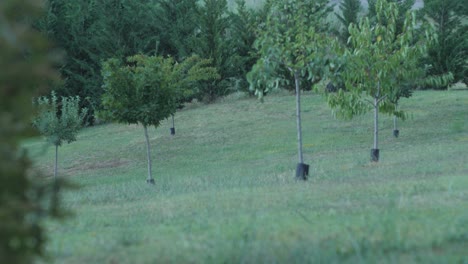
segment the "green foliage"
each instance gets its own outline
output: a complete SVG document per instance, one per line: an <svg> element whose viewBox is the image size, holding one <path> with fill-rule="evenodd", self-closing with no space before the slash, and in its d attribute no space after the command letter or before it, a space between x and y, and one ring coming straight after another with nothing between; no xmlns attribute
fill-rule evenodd
<svg viewBox="0 0 468 264"><path fill-rule="evenodd" d="M73 97L62 97L59 102L55 92L53 91L50 97L39 97L37 100L37 105L39 109L39 115L34 119L33 124L43 136L47 137L47 141L56 146L61 146L63 141L70 143L76 140L76 136L84 121L84 119L87 113L87 109L85 108L80 111L79 103L81 99L77 96Z"/></svg>
<svg viewBox="0 0 468 264"><path fill-rule="evenodd" d="M258 10L247 8L245 0L236 0L236 7L235 11L229 13L231 42L233 46L233 53L232 62L234 66L232 69L232 74L236 80L235 89L245 92L250 92L248 81L246 76L256 62L258 58L254 48L254 43L257 38L257 30L259 26L266 18L266 16L263 9Z"/></svg>
<svg viewBox="0 0 468 264"><path fill-rule="evenodd" d="M350 25L349 30L352 47L346 51L344 55L346 63L343 75L347 91L341 91L336 94L329 94L329 103L332 108L338 109L337 115L350 118L355 115L361 114L369 110L369 106L378 107L381 111L402 116L402 112L396 113L394 105L401 96L408 95L405 84L421 74L416 64L424 53L426 47L421 43L414 43L413 35L416 24L414 13L407 13L404 22L404 26L401 33L397 35L397 20L399 16L397 6L384 0L377 0L376 5L376 20L373 26L368 17L362 19L359 25Z"/></svg>
<svg viewBox="0 0 468 264"><path fill-rule="evenodd" d="M423 60L423 64L427 65L429 78L436 81L428 82L429 88L441 89L445 89L451 84L461 81L468 83L468 62L467 58L468 54L468 14L465 1L459 0L428 0L424 2L424 6L421 11L421 15L429 19L435 29L436 38L431 41L428 47L428 56Z"/></svg>
<svg viewBox="0 0 468 264"><path fill-rule="evenodd" d="M266 23L263 29L255 43L261 57L248 75L248 79L252 90L260 97L266 92L275 87L281 82L286 83L297 73L301 76L309 80L316 80L322 78L320 76L328 61L327 51L332 50L325 48L327 44L327 36L323 33L326 26L324 19L332 9L328 4L328 1L314 1L290 0L288 1L273 1ZM280 74L282 69L290 72L288 77Z"/></svg>
<svg viewBox="0 0 468 264"><path fill-rule="evenodd" d="M349 33L348 28L350 24L358 24L358 17L360 12L362 8L360 0L344 0L339 4L340 13L335 13L336 16L341 23L341 27L339 31L339 37L343 44L348 44Z"/></svg>
<svg viewBox="0 0 468 264"><path fill-rule="evenodd" d="M31 98L50 85L51 81L57 80L57 74L53 69L53 63L57 62L57 55L49 52L51 48L41 34L32 28L31 20L36 18L42 13L42 1L30 0L19 1L13 0L1 0L0 6L0 176L0 263L32 263L36 257L44 256L46 237L43 225L44 219L48 217L58 217L61 213L60 201L58 195L60 185L58 182L51 185L47 182L39 181L26 152L19 147L20 141L32 136L30 123L33 113Z"/></svg>
<svg viewBox="0 0 468 264"><path fill-rule="evenodd" d="M219 71L220 78L199 84L199 99L210 102L219 97L229 93L229 88L233 85L235 66L233 63L234 49L232 39L229 34L230 22L228 15L227 3L226 0L205 0L200 3L199 12L197 18L197 24L198 28L194 45L195 53L201 57L213 60L211 65Z"/></svg>
<svg viewBox="0 0 468 264"><path fill-rule="evenodd" d="M219 77L215 68L207 67L212 62L206 59L202 59L197 56L192 56L179 63L171 57L136 55L127 58L124 63L117 59L109 59L103 65L104 93L103 98L104 116L119 123L136 124L142 124L144 128L147 148L148 172L147 183L154 184L154 180L152 176L150 146L147 126L153 126L158 127L162 121L174 114L182 101L193 93L191 86L202 80L214 79Z"/></svg>
<svg viewBox="0 0 468 264"><path fill-rule="evenodd" d="M103 65L103 69L104 87L105 93L103 97L104 114L109 118L120 123L137 124L141 124L145 126L159 126L160 122L176 112L178 106L181 99L191 95L194 91L190 89L192 84L202 80L214 79L218 77L216 69L206 66L212 62L206 59L202 59L197 56L192 56L186 59L182 62L178 63L171 57L136 55L127 58L125 63L117 59L109 59Z"/></svg>
<svg viewBox="0 0 468 264"><path fill-rule="evenodd" d="M120 1L110 0L97 1L93 0L74 1L62 0L49 0L46 15L38 23L38 27L60 48L66 53L65 60L60 70L65 82L62 89L56 91L59 96L79 96L83 99L80 103L81 107L85 107L89 109L87 120L92 123L94 111L100 109L101 103L100 99L103 92L102 87L102 78L100 72L101 62L112 57L123 58L140 52L145 53L155 53L158 45L158 28L156 6L152 1L142 1L124 0Z"/></svg>
<svg viewBox="0 0 468 264"><path fill-rule="evenodd" d="M195 33L197 30L197 16L199 8L197 4L198 0L161 0L157 1L159 8L157 9L156 22L159 28L159 33L158 54L173 56L178 62L190 56L194 51L194 41Z"/></svg>
<svg viewBox="0 0 468 264"><path fill-rule="evenodd" d="M395 25L396 35L398 35L402 33L404 29L404 23L407 12L411 10L415 3L415 0L387 0L388 3L394 3L398 11L398 16L395 21ZM393 23L393 21L388 21L382 18L378 18L377 9L377 4L378 0L368 0L369 7L368 16L372 23L381 23L385 25L388 23Z"/></svg>
<svg viewBox="0 0 468 264"><path fill-rule="evenodd" d="M110 0L85 0L81 1L49 0L46 14L36 25L60 48L66 53L64 64L59 68L66 82L57 92L57 96L81 96L80 106L89 108L87 121L93 122L93 113L102 109L100 99L103 95L101 68L102 62L110 58L123 59L134 54L171 56L179 62L193 54L213 60L211 66L216 67L221 78L197 84L198 93L193 96L209 101L246 86L245 74L251 67L256 59L252 54L252 44L255 38L255 28L259 21L258 12L247 8L239 2L237 12L228 12L226 0L187 1L183 0L150 0L140 1L124 0L120 1Z"/></svg>

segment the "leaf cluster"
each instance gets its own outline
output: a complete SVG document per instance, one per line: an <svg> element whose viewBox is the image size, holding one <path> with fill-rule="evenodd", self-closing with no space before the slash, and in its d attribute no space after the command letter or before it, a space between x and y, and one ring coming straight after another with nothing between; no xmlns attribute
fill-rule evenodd
<svg viewBox="0 0 468 264"><path fill-rule="evenodd" d="M376 100L381 111L402 116L402 113L395 111L395 105L401 97L411 96L407 84L421 75L421 71L417 67L418 62L425 52L425 43L414 41L414 31L416 27L415 13L411 12L406 13L402 31L398 34L397 21L399 17L398 9L395 3L390 3L384 0L378 0L375 4L376 13L374 23L367 17L363 18L358 25L351 24L348 29L350 35L349 42L352 46L347 49L344 55L346 63L343 75L347 92L342 91L336 94L329 95L329 103L332 108L337 108L339 116L350 117L366 112L374 105Z"/></svg>
<svg viewBox="0 0 468 264"><path fill-rule="evenodd" d="M216 69L208 66L212 61L196 56L192 56L179 63L171 57L136 55L127 58L125 62L118 59L109 59L104 63L102 72L104 80L103 88L105 92L102 99L104 109L103 113L105 117L121 123L136 124L141 124L145 126L159 126L160 122L176 112L177 108L184 97L189 96L194 92L190 87L199 81L219 78Z"/></svg>
<svg viewBox="0 0 468 264"><path fill-rule="evenodd" d="M285 72L291 76L297 73L301 76L311 80L317 77L328 61L328 59L325 52L328 38L324 31L325 16L333 10L326 1L287 0L289 1L272 1L265 26L255 43L261 57L253 67L247 77L249 81L251 89L260 97L266 92L282 83L288 84L288 77L279 73Z"/></svg>
<svg viewBox="0 0 468 264"><path fill-rule="evenodd" d="M38 98L36 103L39 109L38 116L34 119L33 124L38 130L43 135L47 138L47 141L56 146L61 146L64 141L70 143L76 140L76 136L83 123L88 111L86 108L80 109L79 105L80 99L78 96L72 97L61 97L60 102L54 91L52 91L50 98L45 96Z"/></svg>
<svg viewBox="0 0 468 264"><path fill-rule="evenodd" d="M362 9L361 2L360 0L345 0L340 3L339 7L340 13L335 13L336 16L341 24L341 26L338 32L339 38L342 42L346 44L349 36L348 28L350 24L358 24L359 13Z"/></svg>
<svg viewBox="0 0 468 264"><path fill-rule="evenodd" d="M420 11L420 16L428 20L434 29L435 37L429 43L427 56L422 61L423 67L427 67L428 79L428 87L438 89L446 89L448 85L460 81L468 83L468 62L467 58L468 54L468 15L466 1L458 0L426 0L423 7Z"/></svg>

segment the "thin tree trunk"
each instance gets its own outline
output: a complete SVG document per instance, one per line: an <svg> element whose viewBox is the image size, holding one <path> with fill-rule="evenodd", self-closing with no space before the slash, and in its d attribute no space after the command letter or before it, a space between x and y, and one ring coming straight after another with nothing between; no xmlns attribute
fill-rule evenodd
<svg viewBox="0 0 468 264"><path fill-rule="evenodd" d="M380 97L380 89L381 89L380 85L380 81L378 81L377 88L377 92L374 96L374 100L373 104L374 110L374 140L373 149L371 149L371 161L376 162L380 161L379 160L378 138L378 124L379 104L380 102L383 98Z"/></svg>
<svg viewBox="0 0 468 264"><path fill-rule="evenodd" d="M172 118L172 127L170 129L170 133L173 137L175 134L175 127L174 114L171 114Z"/></svg>
<svg viewBox="0 0 468 264"><path fill-rule="evenodd" d="M398 116L394 115L394 130L397 130L397 117ZM398 105L396 103L395 105L395 111L399 110L398 109Z"/></svg>
<svg viewBox="0 0 468 264"><path fill-rule="evenodd" d="M378 149L378 117L380 93L380 81L378 81L377 93L375 97L374 98L374 149Z"/></svg>
<svg viewBox="0 0 468 264"><path fill-rule="evenodd" d="M378 149L378 103L379 105L378 99L376 96L374 99L374 149Z"/></svg>
<svg viewBox="0 0 468 264"><path fill-rule="evenodd" d="M304 163L303 160L302 142L301 121L301 117L300 96L300 92L299 73L296 71L294 71L295 82L296 90L296 112L297 128L298 148L299 159L299 163Z"/></svg>
<svg viewBox="0 0 468 264"><path fill-rule="evenodd" d="M54 172L54 178L57 179L58 165L58 145L55 145L55 157Z"/></svg>
<svg viewBox="0 0 468 264"><path fill-rule="evenodd" d="M148 169L148 174L147 183L151 183L154 184L154 180L152 176L152 167L150 149L150 145L148 133L146 124L144 127L145 136L146 140L147 151Z"/></svg>

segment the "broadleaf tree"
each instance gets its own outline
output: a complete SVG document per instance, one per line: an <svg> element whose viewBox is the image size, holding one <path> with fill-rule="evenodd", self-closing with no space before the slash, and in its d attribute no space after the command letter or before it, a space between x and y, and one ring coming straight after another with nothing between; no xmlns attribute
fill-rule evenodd
<svg viewBox="0 0 468 264"><path fill-rule="evenodd" d="M346 91L341 90L335 94L330 94L328 100L329 105L336 110L338 115L349 118L366 112L372 109L374 113L374 141L371 153L371 160L376 162L379 160L378 133L379 112L395 115L404 118L404 113L395 109L398 99L402 97L405 83L414 78L420 72L416 70L418 61L425 52L425 45L421 42L414 42L413 34L416 27L415 16L413 12L407 12L400 35L397 32L398 6L394 3L390 3L385 0L377 0L375 5L376 11L376 21L372 25L368 17L361 19L359 25L351 24L349 29L351 48L347 49L344 55L346 62L342 76L346 86Z"/></svg>
<svg viewBox="0 0 468 264"><path fill-rule="evenodd" d="M325 64L324 55L327 44L327 36L321 32L320 22L319 18L331 10L326 0L313 1L299 0L289 0L285 1L273 1L264 29L259 35L256 44L260 54L260 58L249 73L248 78L250 85L261 99L265 92L287 82L278 75L278 70L285 67L294 78L294 83L296 94L296 120L297 126L298 160L296 171L296 177L300 179L306 179L308 175L309 165L304 163L302 144L301 99L300 100L301 89L300 85L303 78L313 79Z"/></svg>
<svg viewBox="0 0 468 264"><path fill-rule="evenodd" d="M79 96L71 97L61 97L60 102L54 91L52 91L50 98L46 96L38 97L36 104L39 109L37 117L33 120L33 124L42 135L46 137L47 141L55 147L54 178L57 179L58 163L58 149L62 144L64 142L70 143L76 141L76 137L78 132L82 126L87 113L87 108L80 109L80 100Z"/></svg>
<svg viewBox="0 0 468 264"><path fill-rule="evenodd" d="M152 176L152 166L148 126L158 127L162 121L174 114L180 104L181 98L192 94L191 85L202 80L215 79L219 77L215 68L207 66L212 61L195 56L191 56L179 63L171 57L136 55L128 57L125 62L118 59L110 59L103 63L104 94L102 100L104 116L119 123L136 124L143 125L147 149L148 171L147 183L154 184L154 180Z"/></svg>

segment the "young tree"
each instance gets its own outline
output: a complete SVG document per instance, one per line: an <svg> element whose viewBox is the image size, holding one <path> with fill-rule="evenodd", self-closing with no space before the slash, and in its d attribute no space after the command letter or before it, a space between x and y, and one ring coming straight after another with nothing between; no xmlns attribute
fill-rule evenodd
<svg viewBox="0 0 468 264"><path fill-rule="evenodd" d="M20 146L21 141L34 135L30 123L33 113L31 98L48 87L51 81L58 79L57 73L53 68L53 64L57 62L55 53L50 52L50 47L42 34L33 29L31 22L42 14L42 0L1 0L0 6L0 150L0 263L35 263L35 258L44 256L46 241L45 229L42 224L47 217L58 217L62 213L58 193L61 185L55 181L52 185L37 178L38 173L32 168L32 163L27 154Z"/></svg>
<svg viewBox="0 0 468 264"><path fill-rule="evenodd" d="M371 25L369 18L362 19L359 25L350 25L349 30L352 47L346 51L344 55L347 62L343 74L347 92L341 90L335 94L330 94L328 102L332 108L337 108L340 115L348 117L363 113L370 109L374 110L374 143L371 152L371 160L375 162L379 161L378 134L378 123L379 111L395 115L399 117L404 117L403 112L395 110L395 104L403 94L402 90L403 84L414 77L418 59L424 54L425 45L413 41L413 32L416 26L415 15L411 12L407 12L401 34L396 35L396 26L399 15L396 3L390 3L385 0L376 0L376 24Z"/></svg>
<svg viewBox="0 0 468 264"><path fill-rule="evenodd" d="M82 125L87 114L87 109L83 108L80 112L80 108L79 104L80 100L79 96L73 97L61 97L60 103L54 91L53 91L50 98L44 96L37 99L37 104L39 108L39 113L33 122L33 125L38 129L41 134L45 136L48 142L55 146L54 178L57 179L58 161L58 147L61 146L64 141L68 143L75 141L78 132Z"/></svg>
<svg viewBox="0 0 468 264"><path fill-rule="evenodd" d="M296 177L302 179L307 179L309 165L304 163L302 145L301 102L300 97L301 89L300 84L303 77L311 79L317 74L319 68L325 65L324 56L327 39L325 35L318 32L320 23L317 19L329 12L328 1L286 0L288 1L278 1L273 4L267 19L265 29L260 35L256 43L262 58L257 61L257 63L249 74L249 82L261 98L265 90L278 85L279 81L278 76L273 75L278 67L285 67L294 77L296 96L296 111L298 154L298 162L296 172Z"/></svg>
<svg viewBox="0 0 468 264"><path fill-rule="evenodd" d="M125 62L115 59L109 59L103 64L104 92L103 99L104 113L109 118L120 123L135 124L143 125L147 149L148 171L147 183L154 184L154 180L152 176L152 166L150 148L150 143L147 130L148 126L158 127L162 121L175 113L182 97L187 96L193 92L190 88L191 84L201 80L214 79L218 77L215 69L207 66L211 60L201 59L196 56L192 56L179 63L170 57L136 55L127 58Z"/></svg>

